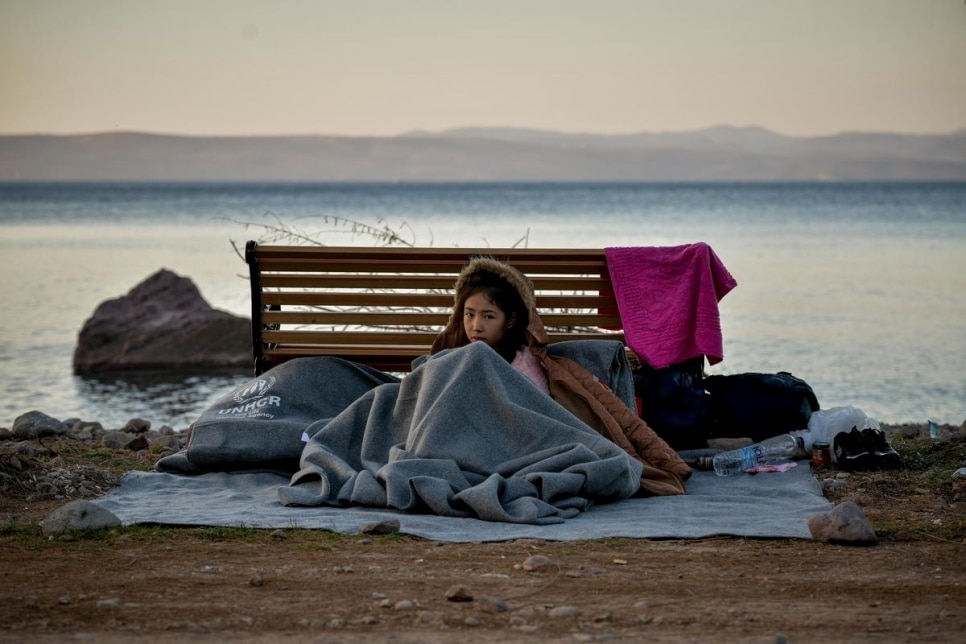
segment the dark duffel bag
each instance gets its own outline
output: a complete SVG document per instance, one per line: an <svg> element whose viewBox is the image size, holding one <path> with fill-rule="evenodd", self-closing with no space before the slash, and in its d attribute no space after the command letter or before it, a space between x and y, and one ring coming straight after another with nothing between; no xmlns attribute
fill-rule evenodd
<svg viewBox="0 0 966 644"><path fill-rule="evenodd" d="M704 386L708 393L708 425L710 437L748 437L757 442L769 437L797 430L806 429L812 412L819 409L819 403L810 385L788 372L780 372L775 374L753 373L711 376L705 379Z"/></svg>

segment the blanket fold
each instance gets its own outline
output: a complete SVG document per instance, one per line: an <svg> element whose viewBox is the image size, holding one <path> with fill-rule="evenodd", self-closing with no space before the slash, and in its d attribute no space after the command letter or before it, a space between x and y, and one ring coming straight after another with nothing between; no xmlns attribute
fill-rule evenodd
<svg viewBox="0 0 966 644"><path fill-rule="evenodd" d="M628 346L653 368L662 368L705 355L711 365L723 360L723 347L718 302L738 284L713 250L705 242L672 247L611 247L604 249Z"/></svg>

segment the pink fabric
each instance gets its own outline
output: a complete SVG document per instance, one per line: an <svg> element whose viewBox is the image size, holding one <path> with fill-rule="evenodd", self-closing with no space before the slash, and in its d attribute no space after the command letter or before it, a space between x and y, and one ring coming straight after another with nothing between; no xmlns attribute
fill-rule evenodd
<svg viewBox="0 0 966 644"><path fill-rule="evenodd" d="M515 369L524 375L534 383L540 390L549 395L549 388L548 379L546 374L538 359L531 353L527 347L523 347L516 354L511 364Z"/></svg>
<svg viewBox="0 0 966 644"><path fill-rule="evenodd" d="M718 302L738 284L710 247L702 242L674 247L631 247L606 248L605 253L628 346L653 368L662 368L703 355L714 365L724 359Z"/></svg>

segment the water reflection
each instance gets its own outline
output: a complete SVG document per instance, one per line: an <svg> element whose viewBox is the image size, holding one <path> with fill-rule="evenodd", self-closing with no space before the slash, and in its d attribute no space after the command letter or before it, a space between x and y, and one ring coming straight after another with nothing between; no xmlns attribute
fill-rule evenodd
<svg viewBox="0 0 966 644"><path fill-rule="evenodd" d="M247 369L203 373L131 373L91 376L74 376L75 392L84 409L94 410L95 416L85 419L102 423L107 430L121 428L130 418L137 417L151 421L153 428L168 425L179 431L187 428L213 402L252 377Z"/></svg>

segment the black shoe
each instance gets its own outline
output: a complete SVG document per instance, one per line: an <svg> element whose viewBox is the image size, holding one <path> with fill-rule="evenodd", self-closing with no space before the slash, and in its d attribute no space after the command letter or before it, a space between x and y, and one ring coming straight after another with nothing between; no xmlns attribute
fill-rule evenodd
<svg viewBox="0 0 966 644"><path fill-rule="evenodd" d="M867 428L861 431L862 440L866 448L872 455L873 466L875 469L892 470L902 469L903 464L902 459L894 450L888 441L884 432L880 429Z"/></svg>
<svg viewBox="0 0 966 644"><path fill-rule="evenodd" d="M872 450L865 444L861 432L854 426L850 432L841 432L835 436L833 448L837 468L846 471L862 471L871 469L873 458Z"/></svg>

